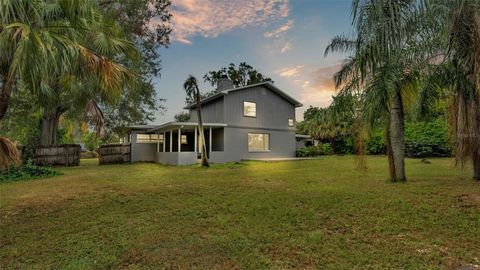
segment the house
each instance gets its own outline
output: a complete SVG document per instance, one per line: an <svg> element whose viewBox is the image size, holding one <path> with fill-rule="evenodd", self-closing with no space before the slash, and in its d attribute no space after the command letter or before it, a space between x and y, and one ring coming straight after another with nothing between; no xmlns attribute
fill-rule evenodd
<svg viewBox="0 0 480 270"><path fill-rule="evenodd" d="M209 161L218 163L236 161L247 159L283 158L294 157L296 148L295 119L295 109L302 106L302 104L272 84L267 82L234 88L232 81L222 78L218 84L217 93L201 101L202 118ZM148 161L175 165L196 163L199 158L199 143L200 137L198 132L196 104L183 108L189 110L190 122L171 122L154 126L131 126L129 139L131 146L131 162Z"/></svg>

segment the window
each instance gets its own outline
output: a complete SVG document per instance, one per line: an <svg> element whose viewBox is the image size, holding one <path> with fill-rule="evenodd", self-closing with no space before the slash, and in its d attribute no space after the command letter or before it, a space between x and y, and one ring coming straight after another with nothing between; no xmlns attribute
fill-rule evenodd
<svg viewBox="0 0 480 270"><path fill-rule="evenodd" d="M181 144L188 144L187 137L187 135L181 135Z"/></svg>
<svg viewBox="0 0 480 270"><path fill-rule="evenodd" d="M288 119L288 126L293 127L294 125L294 120L292 119Z"/></svg>
<svg viewBox="0 0 480 270"><path fill-rule="evenodd" d="M269 134L263 134L249 133L248 136L248 151L251 152L256 152L269 151Z"/></svg>
<svg viewBox="0 0 480 270"><path fill-rule="evenodd" d="M137 133L136 138L137 143L163 143L163 134L138 134Z"/></svg>
<svg viewBox="0 0 480 270"><path fill-rule="evenodd" d="M251 117L256 117L256 103L252 102L248 102L244 101L244 116Z"/></svg>

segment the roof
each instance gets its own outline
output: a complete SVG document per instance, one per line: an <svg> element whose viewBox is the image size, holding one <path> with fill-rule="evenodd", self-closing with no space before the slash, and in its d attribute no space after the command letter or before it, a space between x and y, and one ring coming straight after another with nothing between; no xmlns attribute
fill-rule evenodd
<svg viewBox="0 0 480 270"><path fill-rule="evenodd" d="M131 126L128 126L129 129L134 130L140 130L149 129L159 126L157 125L135 125Z"/></svg>
<svg viewBox="0 0 480 270"><path fill-rule="evenodd" d="M152 128L147 130L147 132L153 132L163 130L169 130L181 128L190 127L197 127L199 123L195 122L169 122L164 124L156 126ZM228 124L220 123L203 123L204 128L205 127L226 127L227 125Z"/></svg>
<svg viewBox="0 0 480 270"><path fill-rule="evenodd" d="M271 83L267 82L263 82L261 83L253 84L241 87L234 88L225 90L223 90L209 97L202 100L200 104L204 104L217 99L231 92L242 90L254 87L260 86L264 86L266 87L277 94L285 99L297 107L301 107L304 105L303 104L278 88ZM195 103L188 106L184 107L184 109L192 109L196 107Z"/></svg>

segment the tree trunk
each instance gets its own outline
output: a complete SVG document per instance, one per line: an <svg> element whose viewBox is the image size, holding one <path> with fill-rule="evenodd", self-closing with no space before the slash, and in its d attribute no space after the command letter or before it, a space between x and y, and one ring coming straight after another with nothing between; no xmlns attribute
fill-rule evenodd
<svg viewBox="0 0 480 270"><path fill-rule="evenodd" d="M400 90L401 89L397 88L394 95L390 115L390 123L389 138L391 146L391 154L393 159L394 171L394 176L391 180L394 182L406 181L405 170L405 152L404 129L404 120L403 103Z"/></svg>
<svg viewBox="0 0 480 270"><path fill-rule="evenodd" d="M11 80L7 80L5 77L2 81L2 88L0 94L0 121L4 118L9 107L10 99L13 88L13 81Z"/></svg>
<svg viewBox="0 0 480 270"><path fill-rule="evenodd" d="M203 167L209 167L209 163L207 157L207 151L204 133L202 118L201 109L200 91L199 90L197 86L196 88L196 92L197 114L199 129L201 145L201 163Z"/></svg>
<svg viewBox="0 0 480 270"><path fill-rule="evenodd" d="M60 116L64 113L67 109L60 106L54 108L51 112L45 112L42 117L41 124L41 132L40 145L54 145L58 144L58 125Z"/></svg>
<svg viewBox="0 0 480 270"><path fill-rule="evenodd" d="M396 176L394 161L391 143L390 138L390 129L389 124L386 129L385 135L386 137L386 153L388 158L389 172L390 178L393 182L393 179L395 179L395 174Z"/></svg>
<svg viewBox="0 0 480 270"><path fill-rule="evenodd" d="M473 128L472 132L473 137L472 150L472 157L473 179L480 181L480 95L476 94L473 98L472 111L473 111L472 124Z"/></svg>

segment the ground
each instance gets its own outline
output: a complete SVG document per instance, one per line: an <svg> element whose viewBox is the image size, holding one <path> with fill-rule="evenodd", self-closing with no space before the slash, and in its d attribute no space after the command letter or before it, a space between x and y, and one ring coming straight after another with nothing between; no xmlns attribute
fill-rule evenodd
<svg viewBox="0 0 480 270"><path fill-rule="evenodd" d="M150 268L201 269L267 268L272 269L302 268L345 269L359 268L380 269L454 269L465 267L475 269L480 263L480 183L471 180L468 170L454 169L452 159L430 159L431 163L423 163L415 159L406 160L409 182L402 184L392 184L387 181L387 163L385 157L368 157L368 173L356 170L355 158L330 156L312 160L280 162L252 162L218 165L205 169L194 166L174 167L155 164L137 164L97 166L95 161L82 161L82 167L61 168L62 175L40 180L0 184L1 207L0 269L46 268L79 269L91 268L136 269Z"/></svg>

